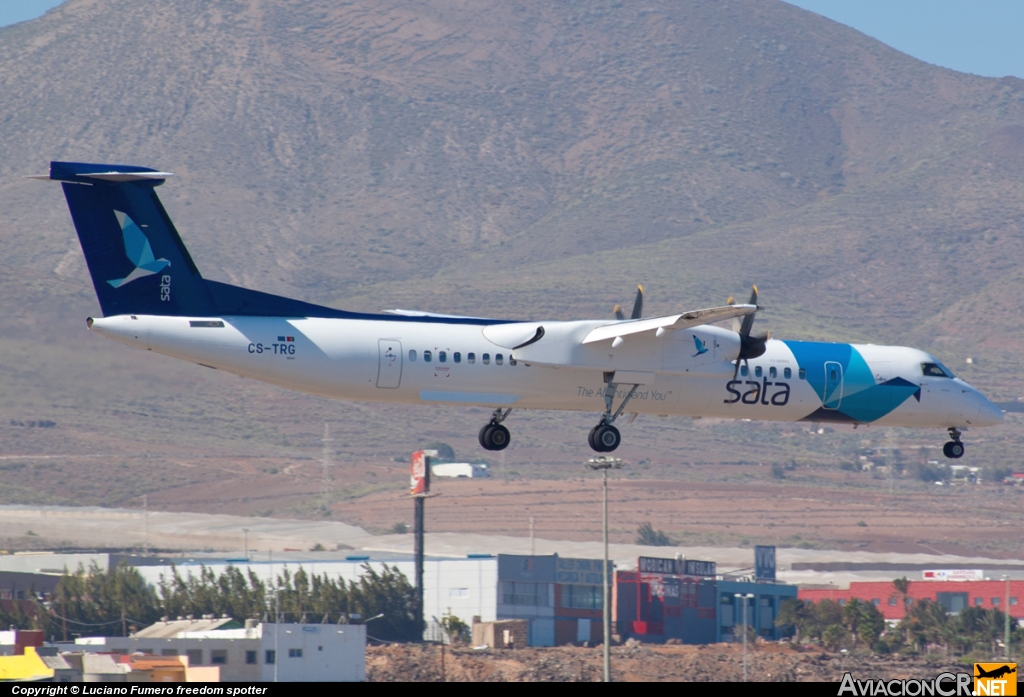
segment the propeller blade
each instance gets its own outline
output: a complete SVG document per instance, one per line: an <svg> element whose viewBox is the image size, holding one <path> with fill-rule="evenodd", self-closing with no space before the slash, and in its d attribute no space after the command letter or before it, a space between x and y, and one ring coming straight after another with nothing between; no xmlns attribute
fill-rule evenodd
<svg viewBox="0 0 1024 697"><path fill-rule="evenodd" d="M642 315L643 301L643 290L642 285L638 285L638 288L636 297L631 315L631 319L640 319Z"/></svg>
<svg viewBox="0 0 1024 697"><path fill-rule="evenodd" d="M739 333L741 326L742 321L740 317L735 317L730 320L730 327L733 332ZM729 296L726 302L727 305L735 305L735 299L733 296ZM738 363L737 365L737 371L738 369Z"/></svg>
<svg viewBox="0 0 1024 697"><path fill-rule="evenodd" d="M613 309L614 315L617 320L624 320L625 316L620 305L616 304Z"/></svg>
<svg viewBox="0 0 1024 697"><path fill-rule="evenodd" d="M740 329L739 334L744 337L749 335L753 325L755 314L751 314L744 317ZM749 304L757 306L758 291L757 286L753 285Z"/></svg>

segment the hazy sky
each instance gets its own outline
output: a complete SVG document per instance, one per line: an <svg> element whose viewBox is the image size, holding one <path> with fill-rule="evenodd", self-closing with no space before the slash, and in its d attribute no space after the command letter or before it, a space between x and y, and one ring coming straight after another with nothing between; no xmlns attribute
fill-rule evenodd
<svg viewBox="0 0 1024 697"><path fill-rule="evenodd" d="M793 4L850 26L895 48L927 62L974 74L999 77L1009 75L1024 77L1024 0L787 0ZM36 18L63 0L0 0L0 26Z"/></svg>
<svg viewBox="0 0 1024 697"><path fill-rule="evenodd" d="M897 49L924 61L964 72L996 77L1011 75L1024 78L1024 0L786 0L793 4L852 27Z"/></svg>

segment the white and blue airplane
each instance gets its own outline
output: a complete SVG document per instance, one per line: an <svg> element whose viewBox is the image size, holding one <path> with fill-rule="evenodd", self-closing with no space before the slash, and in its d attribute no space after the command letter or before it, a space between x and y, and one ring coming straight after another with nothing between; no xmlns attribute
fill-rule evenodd
<svg viewBox="0 0 1024 697"><path fill-rule="evenodd" d="M946 429L951 437L944 447L945 456L958 459L965 451L960 436L965 429L1000 424L1004 415L993 403L926 352L906 347L776 340L751 334L757 298L756 287L749 302L644 319L640 294L631 318L566 321L515 321L398 310L382 314L347 312L203 279L154 190L171 174L137 166L51 162L49 174L37 178L61 182L104 316L86 320L91 330L128 345L315 395L348 400L486 407L494 412L479 433L479 444L490 451L507 448L511 435L503 422L518 409L593 411L601 414L587 441L596 452L611 452L622 440L616 422L625 415L631 423L638 414L782 421L827 422ZM732 331L711 324L732 319Z"/></svg>

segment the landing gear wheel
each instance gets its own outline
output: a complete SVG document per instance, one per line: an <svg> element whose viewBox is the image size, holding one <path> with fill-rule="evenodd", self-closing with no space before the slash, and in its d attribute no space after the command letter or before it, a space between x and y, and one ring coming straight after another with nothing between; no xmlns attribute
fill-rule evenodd
<svg viewBox="0 0 1024 697"><path fill-rule="evenodd" d="M510 439L510 433L507 428L500 424L495 424L489 431L490 450L499 451L504 449L509 445Z"/></svg>
<svg viewBox="0 0 1024 697"><path fill-rule="evenodd" d="M963 443L959 441L952 441L946 443L943 447L943 452L946 457L952 459L958 459L962 457L965 451Z"/></svg>
<svg viewBox="0 0 1024 697"><path fill-rule="evenodd" d="M478 436L478 440L481 447L487 450L491 449L489 445L490 439L489 429L493 428L494 424L490 423L486 423L480 430Z"/></svg>
<svg viewBox="0 0 1024 697"><path fill-rule="evenodd" d="M510 433L508 429L500 424L488 423L479 431L479 440L481 447L487 450L494 451L499 451L504 449L509 445L510 439Z"/></svg>
<svg viewBox="0 0 1024 697"><path fill-rule="evenodd" d="M590 433L588 437L588 442L593 449L598 452L611 452L617 449L621 441L621 435L617 428L611 425L599 424Z"/></svg>

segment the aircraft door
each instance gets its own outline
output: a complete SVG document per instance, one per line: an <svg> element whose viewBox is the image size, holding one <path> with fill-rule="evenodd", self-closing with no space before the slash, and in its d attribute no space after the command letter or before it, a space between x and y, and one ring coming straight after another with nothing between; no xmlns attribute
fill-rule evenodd
<svg viewBox="0 0 1024 697"><path fill-rule="evenodd" d="M393 339L380 339L378 343L379 349L379 365L376 386L380 388L393 389L399 387L402 371L402 349L400 341Z"/></svg>
<svg viewBox="0 0 1024 697"><path fill-rule="evenodd" d="M842 365L837 362L830 361L824 363L825 379L823 401L823 409L834 410L839 408L843 394L843 372Z"/></svg>

